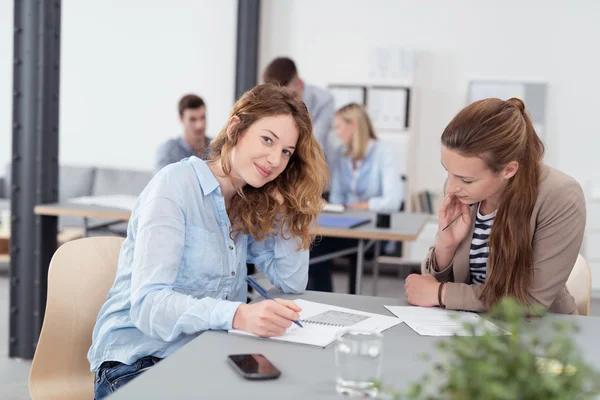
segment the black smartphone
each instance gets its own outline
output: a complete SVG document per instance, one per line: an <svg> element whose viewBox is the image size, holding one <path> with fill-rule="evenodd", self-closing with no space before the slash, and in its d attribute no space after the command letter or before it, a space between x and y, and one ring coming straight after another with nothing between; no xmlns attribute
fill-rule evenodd
<svg viewBox="0 0 600 400"><path fill-rule="evenodd" d="M228 356L228 359L233 366L245 379L256 380L277 379L281 373L263 354L234 354Z"/></svg>

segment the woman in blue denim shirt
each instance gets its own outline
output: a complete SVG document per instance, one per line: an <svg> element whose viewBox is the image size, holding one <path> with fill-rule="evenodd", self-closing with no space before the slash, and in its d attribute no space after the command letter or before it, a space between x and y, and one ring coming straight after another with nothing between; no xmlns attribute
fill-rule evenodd
<svg viewBox="0 0 600 400"><path fill-rule="evenodd" d="M326 186L327 169L322 152L313 135L310 117L304 104L293 91L271 85L260 85L243 95L234 106L227 124L211 144L211 156L208 163L194 156L163 168L151 181L139 197L132 213L126 239L121 249L116 279L98 316L88 357L92 371L96 373L95 394L97 399L103 398L184 345L206 329L240 329L264 337L281 335L298 316L299 309L293 302L282 300L245 304L247 263L252 263L277 287L288 293L300 293L305 290L308 278L308 249L312 240L309 229L322 207L321 196Z"/></svg>
<svg viewBox="0 0 600 400"><path fill-rule="evenodd" d="M335 204L343 204L347 209L366 210L388 213L399 211L402 199L401 175L397 155L391 145L377 138L368 114L362 106L355 103L351 103L339 109L334 115L334 126L336 134L343 145L342 155L332 169L329 202ZM331 260L311 265L309 285L310 290L332 291ZM355 239L323 238L311 252L312 258L357 245ZM350 293L354 293L353 286L354 280L351 275Z"/></svg>

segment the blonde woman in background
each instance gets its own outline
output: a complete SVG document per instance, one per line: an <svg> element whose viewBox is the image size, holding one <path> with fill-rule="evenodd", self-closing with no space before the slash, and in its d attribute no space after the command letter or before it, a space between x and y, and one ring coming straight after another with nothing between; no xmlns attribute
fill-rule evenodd
<svg viewBox="0 0 600 400"><path fill-rule="evenodd" d="M402 200L402 188L399 164L393 146L377 138L370 119L365 109L360 104L352 103L339 109L334 115L334 126L336 134L343 146L339 161L331 168L330 191L329 202L335 204L343 204L347 209L366 210L377 212L399 212ZM331 274L331 261L310 265L309 288L313 290L332 291ZM324 238L311 251L311 257L327 254L344 248L356 246L356 240L346 239ZM355 292L352 287L354 281L351 277L351 292Z"/></svg>
<svg viewBox="0 0 600 400"><path fill-rule="evenodd" d="M342 156L332 172L331 181L331 191L329 201L336 204L344 204L348 209L368 210L378 212L394 212L399 210L402 201L401 178L397 156L392 146L377 138L370 119L364 108L356 103L351 103L339 109L336 113L334 119L334 126L336 134L344 147Z"/></svg>

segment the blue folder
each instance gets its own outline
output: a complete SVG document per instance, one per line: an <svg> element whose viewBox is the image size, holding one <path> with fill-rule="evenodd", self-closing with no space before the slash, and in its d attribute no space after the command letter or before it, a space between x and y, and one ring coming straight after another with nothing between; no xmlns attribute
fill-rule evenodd
<svg viewBox="0 0 600 400"><path fill-rule="evenodd" d="M371 219L362 217L357 217L334 215L330 215L320 214L318 217L318 222L319 226L323 227L332 228L344 228L349 229L357 227L365 224L371 222Z"/></svg>

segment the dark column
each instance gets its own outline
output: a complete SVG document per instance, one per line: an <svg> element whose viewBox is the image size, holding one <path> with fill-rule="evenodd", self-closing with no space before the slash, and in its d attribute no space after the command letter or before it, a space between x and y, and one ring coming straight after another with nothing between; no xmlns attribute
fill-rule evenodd
<svg viewBox="0 0 600 400"><path fill-rule="evenodd" d="M260 0L238 0L237 40L236 51L235 100L237 100L242 94L253 87L257 85L258 63L259 31Z"/></svg>
<svg viewBox="0 0 600 400"><path fill-rule="evenodd" d="M57 246L57 218L34 216L33 209L36 204L58 201L58 144L60 44L61 0L14 0L14 63L13 86L13 143L11 189L11 214L10 323L9 356L27 359L33 358L45 311L49 262Z"/></svg>

